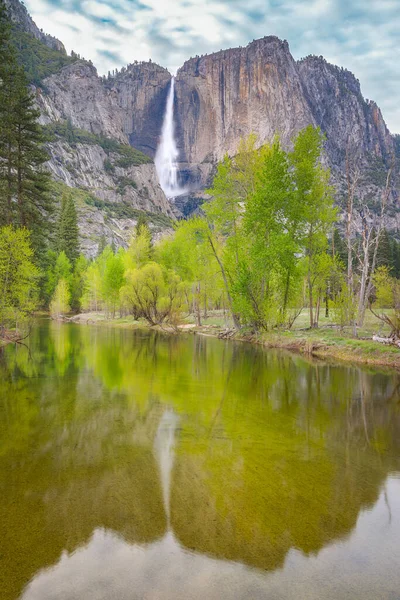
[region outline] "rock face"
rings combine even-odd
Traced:
[[[376,104],[363,98],[358,80],[349,72],[329,64],[321,57],[309,57],[297,62],[293,59],[286,41],[270,36],[253,42],[246,46],[188,60],[177,73],[175,85],[175,120],[177,141],[180,152],[180,180],[191,192],[171,204],[160,190],[154,164],[109,170],[109,157],[99,145],[71,144],[62,139],[49,143],[50,167],[55,179],[71,187],[85,189],[104,202],[129,204],[133,209],[175,217],[189,214],[201,204],[202,189],[210,184],[217,162],[226,152],[234,156],[241,138],[254,132],[260,145],[270,141],[278,134],[287,149],[298,131],[309,124],[320,127],[326,136],[325,160],[331,168],[339,199],[343,191],[346,149],[348,145],[357,147],[361,151],[363,167],[366,174],[372,165],[382,170],[391,162],[395,152],[394,141]],[[37,103],[41,111],[41,123],[46,124],[68,120],[73,126],[133,146],[154,159],[161,130],[171,75],[166,69],[153,63],[133,63],[111,77],[99,77],[94,66],[89,62],[78,60],[46,79],[36,90]],[[39,30],[18,0],[5,0],[13,19],[21,27],[49,46],[65,51],[59,42]],[[365,177],[358,193],[375,198],[378,185]],[[393,188],[390,227],[398,229],[397,191]]]
[[[128,144],[128,137],[124,130],[125,113],[119,106],[117,100],[117,94],[111,89],[106,88],[99,77],[94,66],[84,61],[78,61],[63,68],[59,73],[52,75],[45,80],[45,91],[37,89],[37,102],[41,112],[41,122],[45,124],[55,121],[70,120],[73,126],[83,129],[95,134],[102,134]]]
[[[231,155],[236,152],[240,138],[252,133],[256,134],[260,145],[272,139],[277,133],[286,147],[300,129],[309,124],[320,126],[327,138],[326,149],[328,161],[333,166],[342,166],[347,143],[355,145],[361,149],[364,156],[371,154],[386,160],[394,153],[393,140],[375,103],[363,100],[358,80],[349,72],[329,64],[321,57],[309,57],[296,63],[291,55],[287,42],[271,36],[253,42],[246,47],[222,51],[205,57],[190,59],[178,72],[176,84],[179,140],[184,160],[193,163],[199,163],[220,160],[225,152]]]
[[[25,6],[18,0],[3,0],[9,12],[12,21],[20,26],[24,32],[29,33],[49,47],[54,50],[58,50],[64,54],[66,53],[64,45],[56,38],[50,35],[46,34],[38,28],[30,16]]]
[[[246,48],[238,48],[187,61],[178,73],[176,82],[179,131],[182,148],[187,161],[196,163],[219,160],[227,152],[231,155],[236,152],[240,139],[252,133],[257,134],[260,144],[271,139],[278,133],[285,144],[301,129],[314,120],[304,94],[297,66],[289,51],[288,44],[275,37],[267,37],[249,44]]]
[[[122,124],[124,132],[132,146],[142,151],[154,159],[162,126],[167,93],[171,76],[168,70],[151,62],[133,63],[109,80],[105,80],[104,85],[115,100],[122,114]]]
[[[388,130],[378,107],[374,102],[364,100],[361,91],[359,82],[352,73],[328,63],[321,57],[312,56],[297,62],[298,70],[305,97],[312,113],[314,123],[319,126],[326,135],[326,150],[332,163],[338,165],[342,164],[344,151],[348,142],[350,146],[359,148],[364,156],[373,155],[388,161],[394,152],[394,141]]]

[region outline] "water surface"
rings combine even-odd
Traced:
[[[0,597],[5,600],[216,599],[399,600],[400,591],[400,376],[351,367],[314,363],[296,356],[198,336],[181,337],[44,322],[32,332],[30,359],[25,348],[6,347],[0,355]]]

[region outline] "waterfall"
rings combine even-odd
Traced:
[[[174,122],[174,112],[175,78],[172,77],[166,105],[166,109],[162,128],[161,137],[155,158],[155,162],[160,184],[167,198],[172,199],[184,193],[186,189],[180,188],[178,180],[178,169],[177,162],[179,154],[174,135],[175,131]]]

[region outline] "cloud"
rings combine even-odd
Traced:
[[[87,59],[91,59],[101,74],[136,60],[152,60],[174,71],[189,57],[241,45],[266,35],[274,35],[288,40],[293,56],[298,59],[309,54],[322,55],[329,61],[349,69],[359,78],[364,95],[378,103],[391,130],[400,132],[400,81],[398,67],[398,32],[400,28],[400,14],[398,0],[293,0],[25,0],[25,4],[39,27],[63,41],[69,52],[73,49]]]

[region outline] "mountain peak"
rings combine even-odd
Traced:
[[[4,0],[5,5],[8,9],[11,21],[18,26],[25,32],[29,33],[53,50],[57,50],[66,55],[66,51],[64,45],[55,37],[45,33],[40,29],[37,26],[29,14],[25,6],[18,0]]]

